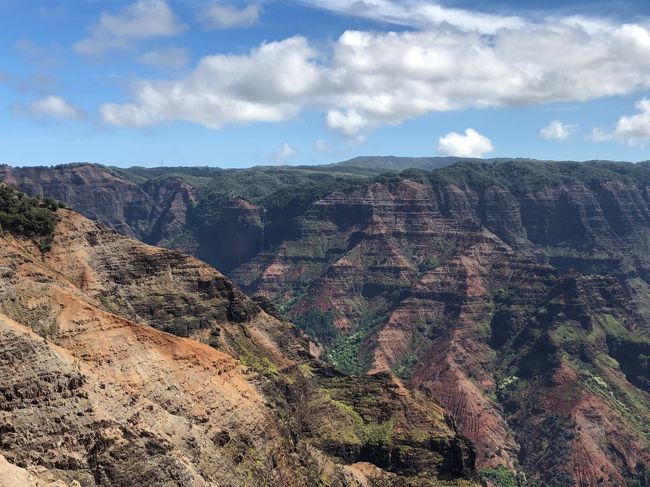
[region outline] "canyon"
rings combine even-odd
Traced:
[[[174,250],[153,249],[62,209],[51,249],[41,255],[35,247],[30,254],[39,267],[21,288],[11,288],[21,304],[5,310],[10,336],[58,347],[93,363],[100,361],[103,374],[116,375],[107,357],[99,358],[83,336],[115,329],[92,314],[107,313],[154,333],[198,347],[216,363],[231,361],[234,370],[253,370],[257,377],[223,372],[219,376],[249,384],[262,402],[283,399],[264,413],[284,417],[283,430],[261,427],[271,438],[258,438],[261,457],[271,440],[285,446],[287,435],[304,449],[277,460],[275,472],[294,472],[296,464],[317,464],[339,483],[356,476],[366,482],[383,475],[402,486],[433,465],[436,481],[470,482],[474,454],[483,482],[493,485],[584,486],[643,486],[650,479],[650,243],[650,164],[644,163],[444,160],[408,161],[377,159],[309,169],[271,168],[226,176],[208,169],[123,170],[83,164],[48,168],[0,168],[1,179],[31,195],[49,196],[123,234]],[[39,305],[39,296],[57,295],[50,287],[35,294],[42,265],[59,273],[94,311],[74,325],[51,319],[53,303]],[[332,402],[332,415],[346,424],[333,431],[317,420],[315,410]],[[188,454],[173,447],[169,454],[186,466]],[[191,394],[192,381],[179,377],[183,394]],[[228,278],[186,254],[192,254],[223,271]],[[391,431],[389,445],[373,441]],[[259,427],[242,426],[234,416],[232,429]],[[72,378],[71,366],[56,363]],[[16,459],[0,450],[11,464]]]
[[[473,486],[475,451],[470,441],[457,433],[453,421],[429,394],[387,374],[356,378],[343,374],[319,359],[320,349],[294,325],[271,317],[216,270],[180,252],[153,247],[131,239],[67,209],[56,209],[47,200],[29,199],[1,184],[0,217],[4,230],[0,242],[0,485],[23,486],[173,485],[294,486],[328,485],[355,486],[390,485]],[[46,224],[26,226],[24,222],[46,222],[55,221],[54,229]],[[38,244],[47,237],[47,250]]]

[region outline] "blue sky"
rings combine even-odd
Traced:
[[[587,2],[551,0],[510,1],[424,0],[313,0],[242,2],[226,0],[0,0],[0,163],[27,165],[88,161],[119,165],[212,165],[238,167],[260,164],[306,164],[332,162],[360,155],[527,157],[547,159],[608,159],[637,161],[650,159],[650,1]]]

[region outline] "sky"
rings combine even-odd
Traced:
[[[646,0],[579,1],[565,0],[250,0],[0,0],[0,164],[37,165],[87,161],[121,166],[200,165],[240,167],[262,164],[313,164],[334,162],[362,155],[508,157],[566,160],[602,159],[635,161],[650,160],[650,3]]]

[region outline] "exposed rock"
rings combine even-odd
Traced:
[[[427,394],[415,391],[389,377],[351,378],[312,358],[309,340],[296,328],[267,315],[218,272],[195,259],[173,251],[159,249],[134,241],[67,210],[59,210],[59,220],[50,252],[42,253],[29,239],[7,235],[0,237],[0,296],[0,455],[9,463],[0,463],[0,469],[27,485],[83,486],[114,485],[218,485],[257,486],[448,485],[438,478],[451,479],[451,485],[475,485],[469,479],[474,473],[474,448],[453,429],[444,412]],[[364,460],[374,464],[370,472],[351,470],[353,464]],[[168,330],[197,339],[181,338],[158,330]],[[344,453],[351,448],[360,453],[349,457]],[[399,462],[387,460],[399,451]]]
[[[235,279],[247,292],[262,294],[279,303],[291,303],[287,316],[308,328],[311,310],[319,310],[341,334],[324,354],[346,370],[374,373],[390,371],[410,378],[430,391],[454,417],[461,432],[476,443],[478,464],[484,468],[506,467],[512,471],[525,471],[530,477],[563,485],[625,485],[643,472],[649,461],[650,432],[642,424],[648,420],[647,370],[642,365],[649,341],[648,329],[647,239],[650,209],[644,180],[623,182],[603,179],[589,185],[582,181],[542,183],[533,188],[468,182],[397,178],[373,183],[351,194],[332,194],[312,205],[298,222],[299,237],[255,258],[234,272]],[[618,340],[626,341],[629,359],[622,355]]]

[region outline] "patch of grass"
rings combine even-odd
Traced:
[[[362,418],[356,410],[351,406],[343,402],[334,399],[330,399],[330,402],[342,411],[352,417],[356,425],[361,428],[365,424]]]
[[[353,419],[355,425],[358,430],[357,435],[365,445],[384,446],[391,443],[395,421],[393,419],[380,423],[366,423],[360,414],[351,406],[338,400],[330,399],[330,402]]]
[[[579,330],[578,326],[571,322],[564,322],[559,325],[553,332],[554,337],[563,345],[575,345],[579,343],[581,339],[581,334]]]
[[[384,446],[390,444],[394,428],[394,419],[392,419],[382,423],[363,425],[362,436],[365,443],[371,445]]]
[[[280,376],[280,370],[278,366],[266,357],[260,357],[250,353],[244,353],[240,355],[240,362],[251,369],[264,375],[276,377]]]
[[[298,365],[298,368],[301,374],[305,379],[309,379],[313,377],[315,375],[309,363],[303,363]]]
[[[645,342],[644,338],[633,333],[628,330],[613,316],[609,314],[605,314],[600,317],[599,321],[604,330],[606,335],[626,341],[637,342]]]

